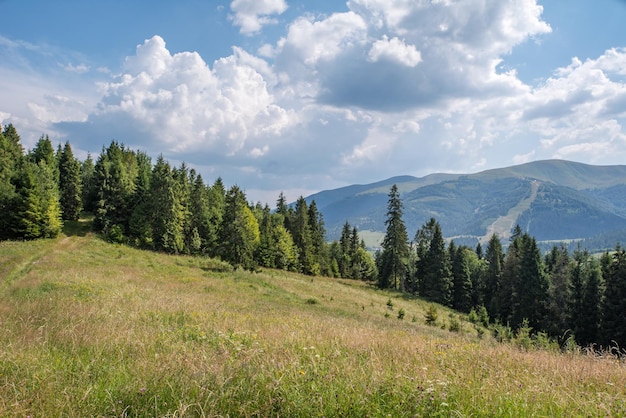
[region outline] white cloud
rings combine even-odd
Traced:
[[[385,34],[383,38],[374,42],[368,54],[369,61],[376,62],[382,59],[387,59],[409,67],[414,67],[421,62],[421,55],[414,45],[406,45],[405,42],[395,37],[389,40]]]
[[[254,145],[255,141],[266,136],[277,135],[293,122],[290,113],[275,103],[266,80],[271,79],[270,71],[265,62],[251,56],[238,48],[234,48],[234,55],[217,60],[212,70],[197,53],[187,52],[170,54],[162,38],[155,36],[137,47],[137,53],[125,60],[125,72],[115,80],[103,85],[104,94],[97,113],[90,115],[89,124],[106,124],[109,120],[118,118],[126,120],[133,130],[127,140],[139,146],[149,146],[167,153],[217,152],[222,155],[234,155],[246,149],[265,149]],[[249,154],[260,157],[259,150]]]
[[[80,74],[88,72],[90,69],[90,67],[84,64],[80,64],[76,65],[76,66],[70,63],[68,63],[64,68],[66,71]]]
[[[196,52],[171,53],[161,37],[155,36],[137,47],[136,53],[126,59],[120,75],[114,69],[102,85],[98,109],[81,108],[81,98],[64,91],[28,95],[24,113],[36,118],[39,135],[46,126],[66,133],[71,141],[97,142],[96,151],[114,137],[130,146],[164,154],[172,161],[186,161],[262,195],[261,189],[292,190],[312,191],[403,174],[421,175],[436,171],[463,172],[543,158],[569,158],[583,161],[611,163],[626,162],[626,139],[624,127],[626,116],[626,50],[618,47],[587,61],[574,58],[569,66],[555,70],[552,77],[535,86],[522,83],[514,69],[505,73],[497,69],[503,58],[519,45],[550,33],[550,26],[541,19],[541,7],[532,0],[471,0],[463,1],[349,0],[347,12],[322,15],[305,14],[292,20],[280,41],[255,45],[256,51],[234,46],[232,54],[208,63]],[[246,34],[255,33],[288,7],[285,2],[232,1],[233,22]],[[15,117],[7,98],[0,97],[0,111]]]
[[[286,11],[288,7],[287,3],[283,0],[233,0],[230,7],[234,14],[232,18],[234,24],[240,27],[240,32],[247,35],[251,35],[260,31],[264,25],[275,24],[277,21],[270,16],[279,15]]]

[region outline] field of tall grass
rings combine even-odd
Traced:
[[[486,331],[481,339],[475,325],[439,306],[436,326],[425,325],[426,302],[379,290],[361,282],[304,276],[271,270],[254,273],[235,271],[217,260],[157,254],[106,243],[89,233],[83,224],[70,224],[66,234],[55,240],[0,243],[0,416],[32,417],[139,416],[197,417],[283,416],[288,417],[332,416],[376,417],[443,416],[462,417],[504,416],[517,417],[626,416],[626,366],[615,357],[554,350],[526,349],[496,342]]]

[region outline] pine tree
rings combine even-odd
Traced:
[[[490,239],[486,250],[485,257],[487,264],[484,281],[485,285],[484,296],[484,304],[491,318],[500,318],[500,300],[499,300],[501,281],[503,271],[504,259],[504,254],[501,242],[497,235],[493,234]]]
[[[20,163],[23,158],[23,150],[20,144],[20,138],[13,125],[6,125],[0,135],[0,213],[3,214],[0,218],[0,240],[15,238],[14,230],[16,207],[15,208],[17,196],[15,185],[15,179]]]
[[[605,285],[604,296],[602,306],[602,342],[606,347],[616,345],[621,348],[626,348],[626,251],[618,244],[611,258],[611,262],[608,268],[607,274],[604,278]]]
[[[248,206],[245,195],[237,186],[231,187],[226,195],[223,219],[219,235],[221,244],[218,250],[222,259],[229,262],[236,268],[255,269],[254,255],[257,246],[260,240],[260,235],[258,222],[253,213]]]
[[[570,297],[570,282],[572,275],[572,264],[566,247],[563,246],[559,247],[554,246],[551,251],[546,257],[546,269],[549,279],[549,283],[547,299],[547,312],[546,321],[543,327],[550,335],[557,336],[562,336],[569,327],[569,316],[567,308]]]
[[[449,252],[451,260],[451,271],[453,279],[452,296],[452,307],[456,310],[463,312],[468,313],[473,306],[472,295],[472,281],[470,267],[470,254],[474,254],[465,246],[455,247],[452,240],[449,246]]]
[[[316,200],[312,200],[308,207],[308,223],[310,231],[311,247],[312,256],[318,266],[318,274],[328,275],[330,270],[329,261],[328,262],[329,256],[325,238],[326,234],[323,217],[322,213],[317,209]]]
[[[339,242],[340,252],[339,257],[337,260],[339,271],[340,277],[349,278],[351,273],[352,256],[350,252],[351,235],[352,229],[347,220],[343,226]]]
[[[300,196],[296,202],[295,211],[291,225],[291,233],[294,242],[299,252],[299,257],[300,271],[305,274],[310,275],[316,275],[320,273],[319,265],[315,257],[311,230],[309,222],[308,206],[304,197]]]
[[[449,255],[446,250],[440,224],[432,217],[423,227],[424,232],[416,235],[420,240],[418,247],[420,251],[427,250],[419,257],[422,257],[418,271],[420,275],[420,295],[429,300],[445,305],[450,305],[452,300],[452,289],[453,285],[452,280],[451,267]]]
[[[95,166],[92,158],[90,154],[88,154],[86,159],[81,163],[81,180],[82,202],[83,209],[88,212],[94,212],[97,204],[97,186],[95,174]]]
[[[394,184],[390,190],[385,224],[386,226],[386,233],[382,243],[382,252],[379,258],[380,266],[379,264],[378,286],[381,288],[390,288],[404,290],[405,285],[409,252],[408,237],[403,219],[403,209],[397,185]]]
[[[601,295],[602,279],[602,275],[599,263],[595,258],[589,257],[587,265],[585,277],[586,277],[583,295],[582,314],[578,329],[577,340],[583,346],[595,343],[600,342],[600,329],[602,308],[601,306],[602,300]]]
[[[521,252],[520,269],[518,275],[513,280],[514,290],[513,294],[514,298],[513,311],[511,315],[511,327],[516,328],[523,324],[523,320],[528,320],[528,325],[536,330],[542,329],[546,314],[546,307],[548,284],[544,271],[543,261],[535,239],[526,233],[521,236]]]
[[[180,199],[179,185],[175,180],[171,169],[169,165],[162,156],[159,156],[152,172],[152,176],[150,182],[150,211],[152,218],[152,236],[154,248],[158,250],[176,254],[182,252],[184,248],[184,211]]]
[[[97,198],[94,222],[96,229],[108,234],[113,228],[125,235],[129,230],[130,219],[135,205],[133,199],[135,188],[135,180],[137,176],[137,165],[135,153],[122,147],[114,140],[107,149],[103,149],[95,165],[95,171]]]
[[[80,163],[74,156],[70,144],[68,140],[63,148],[59,157],[59,180],[60,202],[62,217],[65,220],[77,221],[82,210],[82,189]]]

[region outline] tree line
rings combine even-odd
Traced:
[[[626,250],[617,245],[614,252],[606,252],[598,258],[579,248],[571,255],[565,246],[555,246],[543,257],[536,240],[516,225],[506,251],[497,235],[492,235],[484,252],[480,243],[474,248],[458,246],[452,240],[446,245],[439,223],[433,218],[420,227],[410,243],[402,217],[403,209],[397,186],[393,185],[389,194],[386,219],[386,234],[376,260],[379,273],[377,286],[408,292],[463,312],[485,311],[492,322],[507,325],[514,329],[531,327],[535,332],[542,332],[563,342],[572,337],[581,347],[597,344],[607,347],[626,347]]]
[[[314,201],[308,203],[302,196],[292,205],[287,204],[285,196],[281,193],[273,210],[266,204],[248,202],[244,191],[236,185],[226,189],[220,177],[211,185],[206,184],[200,174],[183,163],[178,167],[173,167],[160,155],[154,163],[145,152],[132,150],[115,141],[103,148],[95,162],[90,155],[82,162],[73,155],[71,144],[67,142],[55,150],[48,136],[42,136],[33,149],[25,152],[20,143],[20,137],[13,125],[6,125],[0,133],[0,210],[5,215],[0,220],[0,240],[54,238],[61,232],[64,221],[76,221],[83,211],[93,213],[95,230],[111,241],[166,253],[218,257],[237,268],[255,269],[259,266],[281,269],[307,274],[375,280],[377,273],[373,258],[365,249],[365,245],[359,238],[357,229],[346,224],[340,240],[327,244],[323,218]]]

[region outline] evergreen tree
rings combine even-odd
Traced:
[[[378,286],[381,288],[391,288],[403,290],[405,285],[409,253],[408,236],[406,231],[406,227],[402,218],[403,214],[402,202],[400,196],[397,186],[394,184],[390,190],[385,224],[386,226],[386,233],[382,243],[382,252],[379,258],[380,266],[379,264]]]
[[[179,185],[173,177],[173,173],[169,165],[162,156],[159,156],[153,169],[150,184],[150,211],[152,218],[152,236],[154,248],[157,250],[175,254],[183,251],[184,247],[184,224],[185,218],[184,209],[181,203],[180,198]]]
[[[418,272],[421,276],[419,280],[420,286],[420,295],[429,300],[445,305],[450,305],[452,300],[452,289],[453,285],[450,260],[449,255],[446,250],[440,224],[433,217],[422,228],[422,232],[417,233],[419,257],[420,256]]]
[[[88,212],[94,212],[97,205],[97,186],[95,174],[95,166],[92,158],[90,154],[88,154],[86,159],[81,163],[81,180],[82,202],[83,209]]]
[[[573,332],[577,343],[583,346],[587,346],[591,344],[600,342],[601,302],[601,292],[602,274],[600,264],[597,259],[591,257],[587,251],[580,250],[580,247],[574,254],[574,259],[571,271],[570,288],[570,296],[568,303],[569,325]]]
[[[554,246],[549,254],[546,255],[546,269],[549,279],[549,284],[547,302],[547,313],[546,322],[543,327],[551,336],[562,336],[569,327],[570,322],[567,307],[570,300],[570,282],[572,275],[572,264],[566,247],[562,246],[560,247]]]
[[[222,180],[219,176],[215,181],[212,186],[208,188],[208,202],[209,224],[208,233],[205,238],[207,254],[214,256],[219,255],[219,231],[222,226],[225,202],[226,191]]]
[[[352,255],[350,252],[351,244],[351,237],[352,229],[347,220],[343,226],[339,242],[340,250],[339,258],[337,259],[340,277],[349,278],[351,273]]]
[[[453,279],[452,296],[452,307],[456,310],[463,312],[468,313],[473,306],[472,295],[472,280],[470,268],[470,258],[473,253],[465,246],[455,247],[452,240],[449,246],[449,253],[451,260],[451,271]]]
[[[490,239],[486,250],[485,257],[487,264],[484,281],[485,285],[484,296],[484,304],[491,318],[500,318],[500,298],[501,292],[500,288],[503,271],[504,259],[504,252],[500,240],[496,234],[493,234]]]
[[[584,314],[583,302],[584,300],[584,290],[586,278],[586,268],[590,254],[579,249],[574,252],[573,259],[573,264],[570,272],[569,289],[569,297],[567,303],[568,324],[579,344],[581,343],[582,321]]]
[[[318,266],[318,274],[329,275],[330,270],[329,261],[328,263],[329,256],[325,238],[326,233],[322,214],[317,208],[315,200],[312,200],[308,207],[308,223],[310,231],[311,247],[312,256]]]
[[[133,199],[135,188],[135,180],[137,176],[137,166],[135,153],[122,147],[114,140],[107,149],[103,149],[95,165],[95,174],[97,186],[97,195],[96,210],[94,222],[96,229],[108,234],[112,229],[121,230],[122,234],[128,234],[130,220],[134,207]]]
[[[225,204],[222,223],[219,236],[221,244],[218,251],[222,259],[229,262],[236,268],[255,269],[254,254],[257,246],[260,240],[260,235],[258,222],[250,208],[248,207],[245,195],[237,186],[233,186],[229,190],[225,198]]]
[[[310,275],[316,275],[320,272],[318,263],[315,256],[312,238],[312,234],[309,222],[308,206],[304,197],[300,196],[296,203],[294,216],[291,225],[291,234],[299,253],[299,257],[300,271],[305,274]]]
[[[513,296],[514,300],[513,309],[511,316],[511,326],[514,328],[520,327],[525,319],[530,327],[536,330],[541,330],[545,319],[545,310],[547,297],[548,283],[544,271],[542,258],[535,239],[526,233],[521,236],[521,258],[519,274],[513,281],[514,289]]]
[[[82,210],[82,200],[81,167],[79,161],[74,157],[69,140],[63,148],[59,157],[59,179],[60,203],[63,220],[77,221]]]
[[[607,274],[604,278],[605,285],[604,296],[602,306],[602,343],[606,346],[616,346],[622,348],[626,347],[626,250],[617,245],[615,250],[611,257],[611,262],[608,268]]]
[[[203,181],[202,176],[198,174],[194,176],[189,198],[189,210],[191,217],[191,221],[192,231],[196,230],[200,239],[200,247],[193,253],[208,253],[210,245],[210,237],[212,236],[214,228],[211,221],[211,214],[209,208],[209,191]]]
[[[34,163],[39,164],[43,160],[46,164],[52,171],[55,176],[54,178],[56,182],[57,168],[57,159],[51,142],[48,135],[42,135],[36,144],[34,148],[30,151],[29,156],[29,160]]]
[[[494,318],[505,324],[511,322],[513,313],[518,311],[519,300],[517,294],[519,278],[521,274],[521,262],[522,254],[521,241],[520,237],[515,237],[511,242],[507,250],[506,256],[503,263],[499,286],[492,302],[492,305],[497,307]],[[489,311],[490,316],[494,315]]]
[[[14,231],[14,226],[17,221],[16,216],[16,201],[17,197],[15,185],[15,178],[17,174],[18,168],[23,158],[23,150],[20,144],[20,138],[13,125],[6,125],[0,135],[0,213],[3,214],[0,218],[0,240],[16,238]]]

